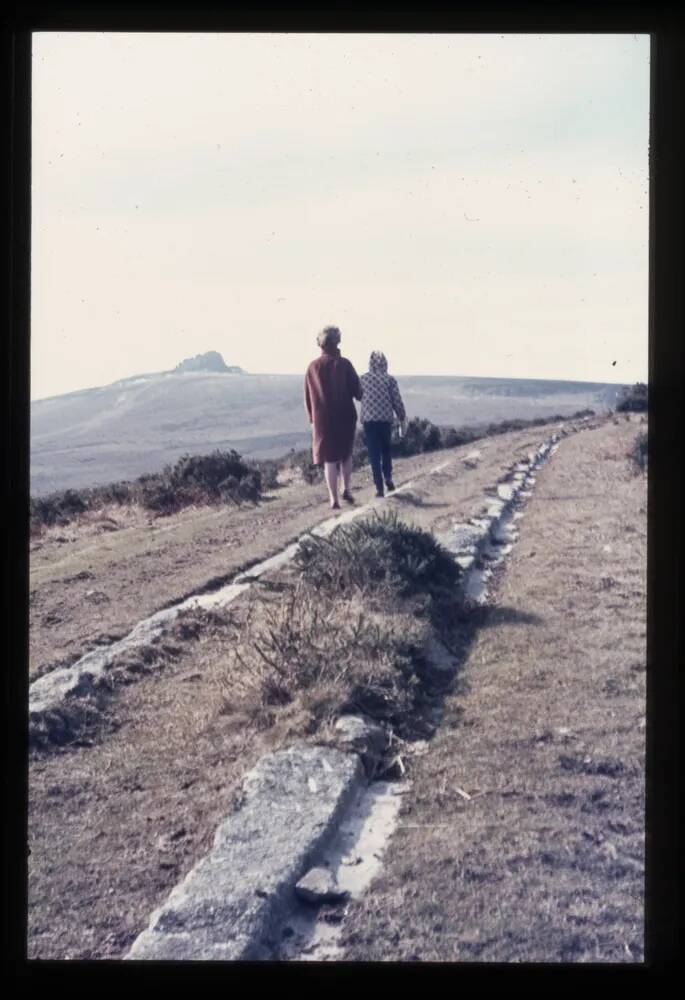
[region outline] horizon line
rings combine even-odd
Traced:
[[[250,372],[243,369],[240,373],[232,372],[192,371],[178,372],[173,369],[136,374],[129,376],[124,376],[109,383],[88,386],[42,396],[30,397],[30,403],[45,401],[75,394],[108,388],[121,382],[142,378],[150,378],[158,376],[178,375],[182,376],[195,375],[230,375],[237,378],[243,375],[250,377],[268,376],[305,377],[303,372]],[[578,384],[620,386],[630,385],[644,380],[612,381],[593,379],[563,378],[531,375],[527,376],[483,375],[468,375],[452,373],[412,373],[399,371],[393,374],[399,378],[449,378],[469,380],[565,382]],[[648,375],[643,382],[648,385]]]

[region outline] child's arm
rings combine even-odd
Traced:
[[[399,421],[403,423],[406,419],[406,413],[397,382],[395,378],[389,377],[389,383],[390,393],[393,409],[398,418]]]

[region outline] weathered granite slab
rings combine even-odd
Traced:
[[[294,887],[332,837],[352,799],[366,779],[359,756],[324,747],[299,745],[265,756],[245,779],[243,804],[217,828],[212,849],[171,893],[166,902],[152,914],[147,928],[137,939],[125,958],[151,960],[241,960],[270,958],[281,924],[293,905]]]

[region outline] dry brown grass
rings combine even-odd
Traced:
[[[227,719],[220,714],[222,699],[217,679],[223,670],[226,652],[239,627],[239,619],[214,612],[203,617],[201,631],[176,638],[177,652],[136,675],[136,682],[120,687],[104,713],[96,711],[83,730],[62,746],[32,755],[29,782],[29,844],[28,953],[30,958],[119,958],[142,930],[152,910],[208,848],[217,825],[230,810],[242,776],[267,748],[260,726],[249,717]]]
[[[646,481],[633,473],[625,456],[635,426],[622,420],[566,440],[548,467],[541,472],[492,612],[483,616],[430,752],[410,765],[413,788],[406,793],[399,827],[389,847],[385,870],[345,920],[346,959],[367,960],[590,962],[640,962],[643,952]]]
[[[288,592],[277,587],[295,582],[287,573],[253,594],[254,602],[236,601],[230,617],[209,616],[196,636],[178,637],[164,659],[127,672],[137,683],[121,684],[104,713],[96,711],[73,741],[49,754],[37,754],[30,765],[30,815],[29,955],[33,958],[119,958],[144,925],[150,913],[207,849],[218,823],[229,812],[242,776],[265,750],[301,736],[321,740],[335,711],[360,705],[351,698],[356,686],[386,688],[379,679],[398,680],[397,638],[418,648],[425,634],[426,611],[409,600],[389,608],[383,605],[383,587],[334,602],[326,609],[310,595],[310,607],[299,626],[290,628],[289,644],[318,658],[317,684],[288,680],[290,703],[265,704],[261,679],[273,669],[251,644],[252,634],[262,635],[267,658],[280,645]],[[200,525],[178,514],[154,548],[134,527],[117,550],[79,548],[55,567],[45,549],[40,555],[48,575],[34,603],[42,646],[54,654],[58,634],[68,652],[105,628],[120,629],[212,574],[235,572],[247,553],[261,557],[326,515],[325,497],[294,488],[291,493],[247,517],[246,511],[210,516]],[[430,478],[412,492],[421,506],[408,505],[411,519],[426,529],[440,519],[468,517],[482,501],[482,491],[521,453],[540,441],[524,433],[491,440],[481,467],[467,472],[459,467]],[[109,602],[89,608],[85,594],[92,589],[106,591]],[[429,696],[430,679],[420,674],[421,654],[411,656],[422,692]],[[436,457],[405,461],[408,474],[431,467]],[[62,619],[53,632],[41,621],[55,612]],[[389,698],[400,727],[410,721]],[[366,621],[354,640],[357,611]],[[277,642],[264,633],[270,619]],[[250,664],[246,674],[234,649]],[[101,535],[116,546],[117,533]],[[124,604],[126,619],[114,616]],[[333,656],[325,652],[333,638]],[[373,710],[370,698],[362,706]]]
[[[419,710],[425,691],[423,672],[431,629],[426,615],[418,615],[416,602],[401,599],[389,592],[371,594],[361,590],[335,599],[296,577],[283,598],[277,601],[262,597],[252,599],[240,636],[228,652],[223,677],[223,714],[247,713],[260,718],[263,725],[287,725],[288,736],[311,735],[321,731],[341,713],[360,711],[393,724],[400,732]]]

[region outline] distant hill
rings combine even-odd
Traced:
[[[310,444],[310,432],[303,405],[303,375],[248,374],[236,366],[230,367],[216,351],[182,361],[174,371],[133,376],[105,386],[34,401],[31,405],[31,491],[34,496],[69,487],[83,487],[137,476],[158,470],[184,453],[203,453],[216,448],[233,448],[250,457],[275,457]],[[539,380],[473,378],[450,376],[397,376],[409,416],[424,416],[439,424],[465,425],[508,419],[568,415],[586,407],[601,412],[614,407],[622,386],[614,384]]]

